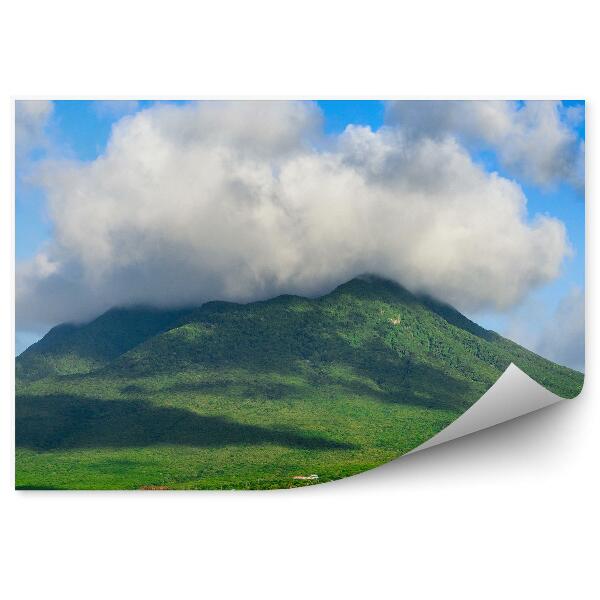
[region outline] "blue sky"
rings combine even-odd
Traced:
[[[25,156],[17,156],[16,175],[16,258],[18,262],[33,258],[53,236],[52,224],[46,215],[44,191],[29,182],[30,173],[35,172],[36,165],[48,157],[73,159],[79,161],[93,161],[104,153],[114,123],[126,116],[153,105],[153,100],[128,103],[103,104],[90,101],[54,101],[52,113],[44,128],[45,142],[28,150]],[[585,208],[583,191],[566,182],[550,186],[537,186],[528,181],[518,181],[527,197],[528,219],[533,220],[537,214],[547,214],[560,220],[566,227],[573,254],[564,260],[561,276],[532,292],[522,304],[537,308],[546,320],[550,320],[562,301],[574,289],[583,289],[585,272]],[[375,131],[382,127],[385,117],[385,103],[378,101],[327,101],[318,102],[324,118],[324,132],[331,135],[340,134],[350,124],[368,126]],[[489,311],[469,315],[485,326],[506,334],[519,315],[520,306],[507,312]],[[495,171],[507,178],[514,179],[514,175],[503,170],[501,161],[492,149],[471,151],[472,159],[483,164],[487,171]],[[21,331],[17,340],[18,352],[44,332],[39,331]],[[546,325],[541,317],[539,323],[529,323],[530,337],[535,337],[537,331]],[[581,140],[585,140],[585,125],[583,120],[573,128]],[[563,101],[563,108],[583,107],[583,101]],[[521,341],[526,343],[528,335],[524,335]]]

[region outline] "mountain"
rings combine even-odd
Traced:
[[[577,396],[584,382],[582,374],[542,358],[491,331],[483,329],[451,307],[424,296],[417,296],[394,283],[371,276],[354,279],[317,300],[288,295],[246,305],[214,301],[193,309],[173,311],[139,308],[111,310],[87,325],[60,325],[17,358],[17,484],[22,487],[126,488],[147,486],[207,488],[224,487],[284,487],[316,481],[293,478],[316,474],[321,482],[369,469],[419,445],[460,415],[496,381],[511,362],[550,390],[564,397]]]
[[[163,311],[141,307],[140,308],[112,309],[89,323],[81,325],[65,324],[54,327],[39,341],[28,348],[16,359],[16,377],[26,380],[38,379],[52,375],[64,375],[89,372],[105,365],[150,337],[166,330],[176,322],[187,311]]]

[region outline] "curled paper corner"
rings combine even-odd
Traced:
[[[464,413],[444,429],[424,443],[407,453],[411,454],[476,432],[513,419],[526,414],[551,405],[565,398],[551,392],[531,378],[512,362],[492,387]]]

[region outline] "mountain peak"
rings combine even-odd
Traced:
[[[362,274],[338,286],[333,290],[332,294],[352,294],[357,296],[375,298],[379,300],[384,300],[391,297],[399,299],[410,300],[414,300],[415,296],[408,290],[398,283],[389,279],[373,274]]]

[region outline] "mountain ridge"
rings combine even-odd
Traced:
[[[81,324],[63,323],[54,327],[40,340],[29,347],[18,356],[16,361],[18,378],[29,381],[55,375],[69,375],[90,373],[103,368],[154,336],[193,321],[194,317],[208,311],[213,312],[247,310],[253,307],[280,305],[291,302],[311,303],[346,294],[384,302],[386,298],[409,303],[420,303],[451,325],[489,342],[503,341],[550,364],[554,364],[493,331],[484,328],[466,317],[450,305],[439,301],[425,294],[414,294],[399,284],[374,275],[362,275],[340,285],[328,293],[316,298],[308,298],[298,295],[284,294],[265,300],[244,303],[216,300],[207,302],[197,307],[174,309],[162,309],[142,305],[127,307],[114,307],[88,322]],[[75,356],[85,341],[89,342],[94,337],[95,352],[87,352],[87,348]],[[556,365],[562,369],[577,372],[561,365]],[[101,327],[112,320],[108,329]]]
[[[81,327],[62,327],[17,358],[16,411],[17,486],[74,489],[130,489],[148,486],[201,489],[280,488],[332,480],[373,468],[417,447],[459,417],[493,385],[511,363],[549,390],[568,398],[578,394],[583,384],[583,374],[553,363],[474,323],[451,307],[376,277],[351,280],[325,295],[314,299],[288,295],[246,304],[214,301],[195,308],[170,313],[153,309],[117,309]],[[307,474],[318,474],[318,480],[294,479]]]

